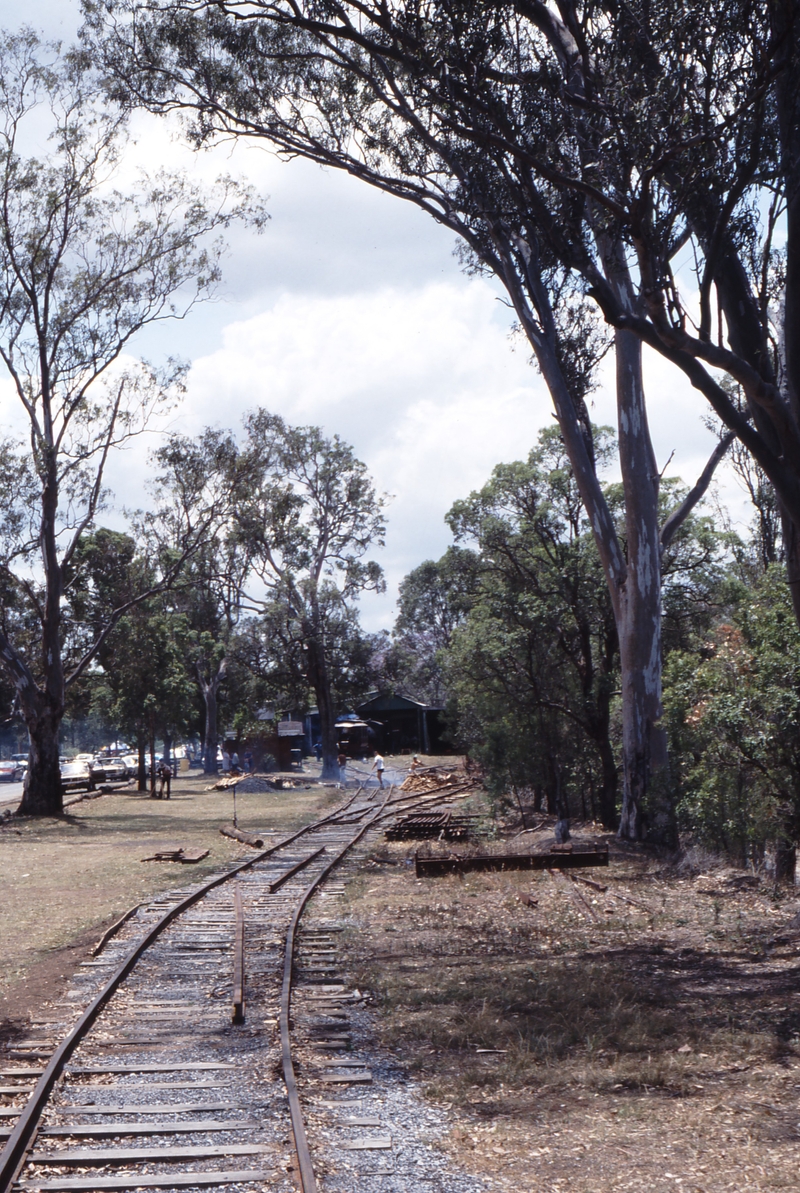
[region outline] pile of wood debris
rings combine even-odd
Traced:
[[[307,789],[310,785],[306,779],[282,777],[269,778],[263,775],[226,775],[210,786],[205,790],[228,790],[236,786],[238,790],[244,793],[253,792],[258,793],[303,788]]]
[[[415,793],[423,794],[428,791],[439,790],[463,784],[468,776],[462,767],[432,766],[418,769],[409,773],[406,779],[400,786],[400,790]]]

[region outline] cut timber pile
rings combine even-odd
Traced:
[[[205,790],[229,790],[235,786],[238,790],[244,793],[254,793],[271,792],[277,790],[286,790],[310,786],[305,780],[279,777],[272,779],[258,775],[236,775],[234,776],[226,776],[210,786]]]
[[[144,862],[149,861],[163,861],[178,862],[184,864],[194,864],[202,860],[209,855],[210,850],[186,850],[182,847],[175,847],[162,849],[150,856],[140,859]]]
[[[400,790],[413,793],[423,794],[429,791],[438,790],[444,790],[448,787],[463,784],[465,777],[464,772],[457,768],[429,767],[409,773],[407,777],[401,785]]]

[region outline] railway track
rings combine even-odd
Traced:
[[[365,1065],[347,1052],[348,1010],[361,996],[347,990],[337,970],[335,941],[341,926],[325,913],[325,899],[342,891],[334,874],[364,835],[391,816],[431,802],[436,792],[411,797],[388,790],[379,805],[360,789],[345,805],[220,875],[154,900],[125,922],[94,959],[83,964],[54,1022],[38,1025],[44,1036],[26,1058],[0,1071],[0,1193],[90,1193],[102,1190],[264,1187],[316,1193],[318,1186],[299,1093],[292,1035],[292,998],[300,990],[306,1035],[314,1046],[311,1062],[304,1047],[303,1075],[334,1091],[361,1086],[372,1079]],[[356,1119],[346,1121],[344,1148],[383,1148],[383,1136],[352,1137]],[[311,899],[319,899],[313,929],[303,930],[301,918]]]

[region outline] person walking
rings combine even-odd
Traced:
[[[346,788],[347,784],[347,779],[346,768],[348,759],[347,756],[344,752],[339,752],[337,760],[339,766],[340,780],[341,785]]]
[[[384,758],[378,753],[374,757],[373,765],[371,769],[376,771],[380,788],[383,788],[383,775],[385,767],[384,762]]]
[[[157,773],[159,781],[159,793],[158,798],[164,798],[169,799],[171,794],[171,786],[172,768],[163,758],[157,769]]]

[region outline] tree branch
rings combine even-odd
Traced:
[[[706,493],[716,468],[725,456],[736,436],[732,430],[724,435],[715,448],[696,483],[686,496],[684,500],[669,516],[662,527],[660,538],[662,553],[666,550],[679,528]]]

